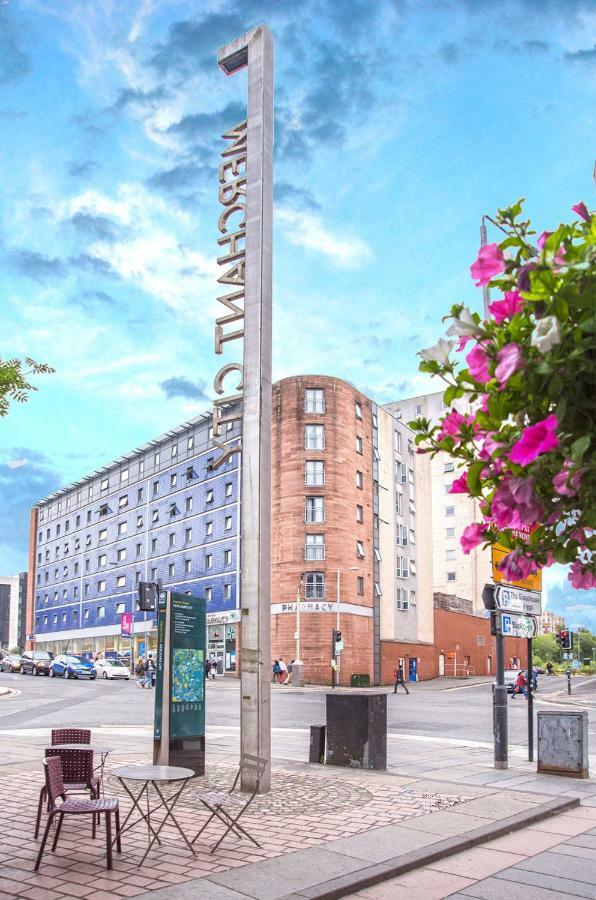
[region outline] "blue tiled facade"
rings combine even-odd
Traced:
[[[138,581],[162,581],[163,587],[207,598],[208,621],[237,622],[239,605],[239,474],[237,454],[215,472],[208,466],[216,455],[211,442],[211,418],[205,415],[165,435],[114,462],[102,470],[39,502],[34,571],[35,598],[34,629],[37,646],[60,649],[67,645],[76,652],[103,647],[101,637],[119,635],[121,614],[135,609]],[[135,612],[135,634],[147,634],[152,630],[152,614]],[[231,429],[226,438],[232,442],[239,436]]]

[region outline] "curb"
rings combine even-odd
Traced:
[[[504,835],[579,806],[579,798],[572,798],[563,800],[556,800],[541,804],[531,811],[526,811],[454,837],[441,840],[432,845],[391,858],[383,862],[297,892],[283,896],[279,900],[334,900],[373,886],[394,877],[398,876]],[[333,848],[331,843],[326,849]]]

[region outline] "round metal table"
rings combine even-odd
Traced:
[[[143,822],[147,825],[148,846],[139,864],[140,867],[156,841],[161,844],[159,836],[165,824],[170,820],[181,836],[190,852],[194,855],[195,851],[174,815],[173,810],[188,782],[195,774],[193,770],[174,766],[142,765],[127,765],[114,769],[111,773],[119,782],[134,804],[120,827],[119,835]],[[159,786],[173,783],[181,786],[167,799]],[[142,782],[140,789],[135,795],[126,782]],[[159,799],[159,803],[151,808],[150,785]],[[152,818],[161,809],[165,810],[165,815],[153,825]],[[136,808],[139,815],[134,821],[129,822]],[[146,802],[146,812],[140,807],[144,795]]]

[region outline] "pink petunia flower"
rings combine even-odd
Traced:
[[[458,344],[456,348],[456,352],[462,352],[465,348],[469,341],[473,339],[471,335],[460,335],[459,337]]]
[[[589,590],[596,587],[596,574],[582,564],[580,560],[576,560],[571,566],[568,576],[568,579],[575,589],[582,589]]]
[[[481,345],[477,344],[466,357],[466,362],[471,375],[478,383],[488,383],[491,379],[488,367],[489,363],[489,357],[485,350]]]
[[[499,382],[501,391],[511,376],[517,371],[523,367],[523,357],[521,349],[517,343],[512,342],[505,345],[497,352],[497,365],[495,371],[495,375]]]
[[[529,575],[535,573],[538,569],[537,563],[527,554],[521,550],[514,550],[505,556],[498,565],[498,569],[509,581],[526,579]]]
[[[551,414],[545,419],[526,428],[521,437],[512,447],[509,456],[509,460],[522,466],[530,465],[539,455],[552,451],[560,444],[556,433],[558,422],[556,414]]]
[[[491,504],[491,517],[499,529],[512,528],[520,528],[524,526],[532,526],[541,520],[544,512],[543,506],[535,493],[535,479],[531,478],[510,478],[503,480],[494,493]]]
[[[469,493],[467,481],[467,473],[463,473],[461,476],[453,481],[449,492],[450,494],[463,493]]]
[[[580,202],[573,206],[572,205],[572,210],[582,219],[587,223],[591,223],[591,216],[584,202]]]
[[[473,549],[481,544],[485,539],[486,526],[480,525],[477,523],[473,523],[465,528],[460,539],[460,544],[465,554],[469,554]]]
[[[457,410],[453,409],[445,416],[441,423],[441,427],[438,436],[440,440],[448,436],[458,438],[462,425],[471,424],[472,417],[460,414]]]
[[[586,467],[573,469],[574,465],[571,460],[567,459],[564,463],[563,468],[553,477],[553,484],[557,493],[563,496],[572,497],[576,495],[580,487],[582,478],[586,471]]]
[[[526,302],[517,289],[506,293],[503,300],[497,300],[490,304],[489,310],[495,320],[496,324],[500,324],[506,319],[510,319],[520,311]]]
[[[543,231],[540,235],[537,240],[537,244],[538,248],[542,250],[548,238],[553,232],[547,231]]]
[[[476,280],[476,286],[483,286],[489,283],[492,278],[505,270],[505,259],[502,252],[495,242],[479,249],[478,256],[476,260],[470,268],[472,278]]]
[[[489,395],[487,394],[483,394],[481,398],[480,407],[481,411],[488,415],[488,405]]]

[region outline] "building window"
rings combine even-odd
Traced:
[[[455,582],[456,580],[456,572],[450,571],[452,572],[447,572],[447,581],[450,582]]]
[[[177,533],[173,532],[169,534],[169,547],[173,547],[175,546],[176,538],[176,534]]]
[[[174,488],[177,484],[177,475],[176,473],[172,473],[170,477],[170,486]]]
[[[356,521],[361,524],[362,524],[364,519],[363,518],[364,513],[363,512],[363,506],[357,504],[356,509]]]
[[[156,480],[152,482],[152,490],[153,496],[157,495],[159,490],[159,482],[160,481]]]
[[[69,530],[70,524],[68,518],[65,522],[65,532],[68,532]]]
[[[448,462],[444,464],[444,473],[450,473],[454,472],[454,463],[452,462]]]
[[[139,475],[143,474],[144,472],[144,459],[140,459],[139,462]]]
[[[187,444],[187,450],[190,450],[194,448],[194,435],[193,437],[192,435],[188,437]]]
[[[305,599],[309,599],[320,600],[325,598],[325,575],[321,572],[305,572],[304,591]]]
[[[447,549],[446,552],[446,559],[449,560],[454,560],[456,557],[456,550],[454,549]]]
[[[107,565],[107,558],[106,554],[102,554],[98,556],[98,567],[102,567]]]
[[[152,522],[153,524],[157,523],[159,519],[159,515],[158,510],[154,510],[152,513]]]
[[[74,586],[73,591],[74,598],[77,598],[78,596],[78,586]]]
[[[191,559],[185,559],[184,564],[184,570],[186,574],[190,574],[191,572],[192,567],[192,563]]]
[[[363,596],[364,594],[364,577],[362,576],[357,576],[357,595],[359,596]]]
[[[400,491],[396,491],[396,515],[403,516],[403,497]]]
[[[400,462],[396,462],[396,478],[399,483],[407,483],[408,477],[408,472],[407,467],[404,463]]]
[[[362,410],[362,406],[360,402],[356,401],[355,404],[355,412],[356,418],[360,419],[360,421],[363,417]]]
[[[360,436],[356,435],[355,440],[355,448],[357,453],[362,454],[363,452],[363,444],[362,439]]]
[[[74,574],[77,575],[79,571],[79,562],[75,562],[74,565]]]
[[[137,543],[136,546],[136,556],[137,558],[141,556],[142,554],[142,545],[141,543]]]
[[[90,524],[92,515],[91,510],[88,510],[86,516],[86,520],[88,524],[89,522]]]
[[[232,482],[227,482],[225,486],[225,497],[231,497],[232,495],[233,490],[233,486]]]
[[[455,538],[455,527],[451,527],[446,529],[446,539]]]
[[[324,497],[306,497],[305,502],[305,522],[310,523],[323,523],[325,520],[324,505]]]
[[[325,450],[325,429],[323,425],[305,424],[304,441],[304,449]]]
[[[224,583],[223,594],[223,599],[226,600],[230,600],[232,596],[232,588],[231,584],[227,583],[225,585]]]
[[[88,620],[89,618],[89,609],[85,609],[84,612],[83,616],[84,620]]]
[[[205,532],[206,536],[211,536],[213,533],[213,522],[208,520],[205,524]]]
[[[90,570],[90,560],[91,559],[87,558],[85,560],[85,572],[89,572]]]
[[[416,564],[414,560],[410,560],[410,571],[412,575],[416,575]]]
[[[375,582],[374,586],[374,590],[375,596],[380,597],[382,596],[382,590],[379,582]]]
[[[211,601],[212,597],[212,588],[209,586],[204,588],[204,598],[207,602]]]
[[[75,538],[74,548],[76,552],[80,550],[80,540],[79,538]]]
[[[189,466],[186,470],[186,476],[187,482],[192,480],[192,479],[197,477],[197,473],[195,471],[193,466]]]
[[[109,508],[107,503],[105,503],[99,506],[99,515],[102,517],[107,515],[109,511]]]
[[[422,414],[422,405],[415,405],[415,415],[417,416],[421,416]]]
[[[232,516],[228,516],[226,517],[225,518],[225,530],[232,530]]]
[[[188,527],[190,528],[186,528],[185,533],[185,540],[188,544],[192,539],[192,528]]]
[[[143,526],[143,519],[142,515],[138,515],[137,518],[136,523],[136,527],[138,528],[142,528]]]
[[[174,563],[170,563],[168,567],[168,576],[170,577],[174,577],[175,575],[175,565]]]
[[[100,491],[104,491],[108,490],[109,485],[109,481],[108,477],[104,477],[101,481],[100,487]]]
[[[129,475],[129,469],[127,468],[120,471],[120,483],[128,481]]]
[[[98,606],[96,609],[96,619],[101,619],[105,618],[105,606]]]
[[[140,584],[141,574],[140,570],[136,570],[135,573],[135,586],[137,586]]]
[[[449,506],[445,507],[445,515],[448,516],[453,516],[455,513],[455,507],[453,506]]]
[[[212,567],[213,562],[213,558],[212,554],[206,554],[205,557],[205,569],[211,569]]]
[[[104,528],[99,531],[98,538],[98,542],[102,542],[107,540],[107,529]],[[90,536],[88,536],[89,540],[89,544],[90,542]]]
[[[205,502],[208,504],[213,502],[214,498],[214,494],[213,489],[208,489],[206,492]]]
[[[106,587],[106,583],[105,580],[99,580],[97,583],[97,591],[98,593],[105,592]]]
[[[325,483],[325,474],[323,461],[312,461],[305,461],[305,473],[304,480],[306,485],[313,486],[323,486]]]
[[[122,562],[126,560],[126,548],[122,548],[117,551],[117,561]]]
[[[150,569],[151,575],[151,580],[154,584],[157,580],[157,569],[158,568],[154,567]]]
[[[396,573],[397,577],[402,578],[407,578],[409,574],[408,558],[404,557],[397,556],[396,561]]]
[[[228,566],[232,564],[232,550],[228,549],[224,551],[224,565]]]
[[[396,594],[396,608],[399,610],[409,610],[409,605],[408,590],[403,588],[398,588]]]
[[[173,444],[171,450],[171,456],[172,458],[176,458],[178,454],[178,444]]]
[[[306,534],[305,539],[304,558],[307,560],[312,560],[321,561],[325,559],[325,540],[323,534]]]
[[[323,389],[305,389],[304,400],[304,411],[308,413],[325,413],[325,397]]]
[[[185,498],[185,512],[188,513],[192,511],[193,500],[192,496],[190,496]]]
[[[119,499],[118,505],[120,509],[121,508],[128,506],[128,495],[122,495]]]
[[[125,520],[124,522],[120,522],[118,525],[118,535],[125,535],[127,532],[127,523]]]
[[[355,480],[357,489],[363,489],[363,474],[362,472],[357,470]]]
[[[122,588],[126,586],[126,577],[125,575],[121,575],[117,577],[117,586],[118,588]]]
[[[177,515],[179,515],[180,511],[177,506],[175,502],[170,505],[169,512],[170,517]]]
[[[357,554],[358,558],[364,558],[365,556],[365,549],[364,542],[362,541],[357,541],[356,544]]]
[[[160,453],[158,452],[157,451],[154,455],[154,467],[158,467],[160,463]]]
[[[153,537],[151,541],[151,551],[154,552],[157,550],[157,538]]]
[[[143,498],[143,488],[141,487],[137,489],[137,503],[138,503],[142,502]]]
[[[126,606],[124,602],[118,602],[115,609],[116,614],[124,614],[126,609]]]
[[[405,525],[398,525],[398,544],[404,546],[408,546],[409,528]]]

